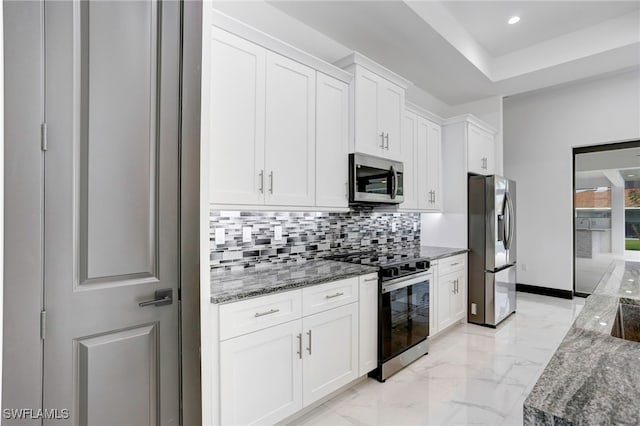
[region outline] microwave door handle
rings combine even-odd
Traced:
[[[390,167],[391,177],[391,184],[392,182],[391,189],[391,199],[395,199],[396,198],[397,186],[397,173],[394,168],[393,166]]]

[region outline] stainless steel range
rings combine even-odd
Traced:
[[[378,367],[368,374],[383,383],[390,376],[428,352],[427,336],[429,335],[429,306],[431,273],[429,260],[421,257],[419,251],[384,252],[370,251],[331,256],[327,259],[368,265],[378,267],[379,283],[378,324]]]

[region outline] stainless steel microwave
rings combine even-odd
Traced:
[[[349,198],[350,204],[398,204],[404,202],[403,181],[403,164],[399,162],[363,154],[354,153],[349,155]]]

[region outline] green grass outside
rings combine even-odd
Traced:
[[[640,250],[640,240],[636,239],[625,239],[625,249],[628,250]]]

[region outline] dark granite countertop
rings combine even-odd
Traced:
[[[584,307],[548,364],[524,403],[524,425],[585,425],[640,424],[640,343],[621,339],[611,335],[615,320],[619,301],[640,305],[640,262],[614,261],[592,295],[588,297]]]
[[[420,257],[426,258],[432,261],[435,260],[452,256],[468,252],[469,250],[465,248],[438,247],[438,246],[420,246]]]
[[[364,275],[370,273],[376,273],[378,269],[374,267],[328,260],[314,260],[302,263],[288,264],[276,264],[263,268],[248,268],[242,271],[236,271],[212,272],[211,279],[211,303],[226,303],[307,286],[325,283],[336,280]]]

